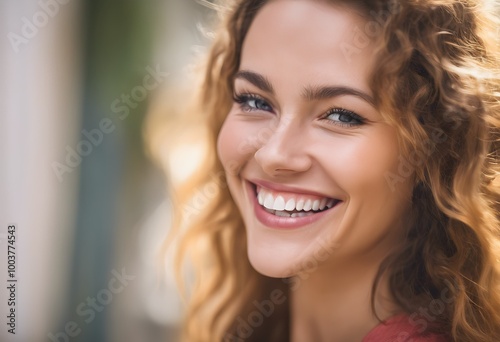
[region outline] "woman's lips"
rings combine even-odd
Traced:
[[[275,210],[266,208],[260,204],[257,198],[257,185],[246,180],[247,192],[253,205],[255,215],[260,222],[266,226],[273,228],[290,229],[299,228],[317,221],[334,210],[342,201],[335,199],[324,198],[317,196],[313,196],[306,194],[297,194],[289,195],[287,202],[281,199],[277,199],[274,203],[274,208],[281,209],[285,209],[286,205],[290,206],[286,209],[291,209],[291,203],[290,199],[294,198],[297,199],[294,204],[295,208],[291,210]],[[308,210],[296,210],[302,207]],[[325,209],[318,211],[320,207]],[[294,216],[288,216],[294,212]]]

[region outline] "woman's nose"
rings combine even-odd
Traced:
[[[292,174],[307,171],[311,166],[311,159],[307,151],[307,139],[303,128],[299,122],[289,121],[287,122],[281,122],[278,126],[270,135],[268,139],[262,143],[255,153],[254,157],[263,170],[270,176],[274,176]]]

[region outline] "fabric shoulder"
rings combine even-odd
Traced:
[[[414,323],[407,314],[401,314],[388,319],[371,330],[361,342],[450,342],[451,340],[445,336],[433,334],[425,331],[422,326]]]

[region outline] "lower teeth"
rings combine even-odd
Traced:
[[[313,211],[303,212],[299,212],[291,213],[284,211],[272,210],[265,208],[264,208],[267,212],[272,214],[276,216],[285,217],[303,217],[312,215],[316,213],[318,213]]]

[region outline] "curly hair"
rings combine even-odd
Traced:
[[[500,25],[494,8],[488,8],[486,2],[468,0],[350,1],[321,0],[360,7],[368,19],[365,35],[377,40],[376,65],[370,83],[378,110],[397,129],[404,154],[398,172],[385,174],[390,187],[397,187],[399,183],[415,179],[411,212],[404,242],[382,263],[372,288],[372,303],[381,276],[387,273],[391,290],[399,306],[412,317],[423,307],[433,307],[445,291],[451,292],[446,306],[441,307],[433,322],[421,328],[449,336],[454,341],[492,341],[493,336],[500,336],[500,144],[500,53],[497,29]],[[277,288],[288,298],[289,288],[284,280],[265,277],[254,270],[248,261],[244,224],[225,182],[223,168],[216,155],[217,136],[232,104],[233,78],[239,67],[243,41],[252,21],[266,0],[236,0],[218,4],[208,3],[217,10],[219,26],[206,59],[200,66],[200,81],[193,111],[205,123],[208,153],[202,170],[182,185],[172,185],[176,209],[173,235],[183,234],[176,256],[177,272],[181,278],[183,261],[189,256],[194,267],[196,282],[191,290],[183,337],[185,341],[237,341],[236,327],[239,319],[250,312],[252,302],[269,296]],[[283,304],[255,330],[245,341],[289,341],[289,307]],[[193,207],[193,200],[202,191],[209,193],[204,202]],[[345,46],[347,53],[356,53],[357,46]]]

